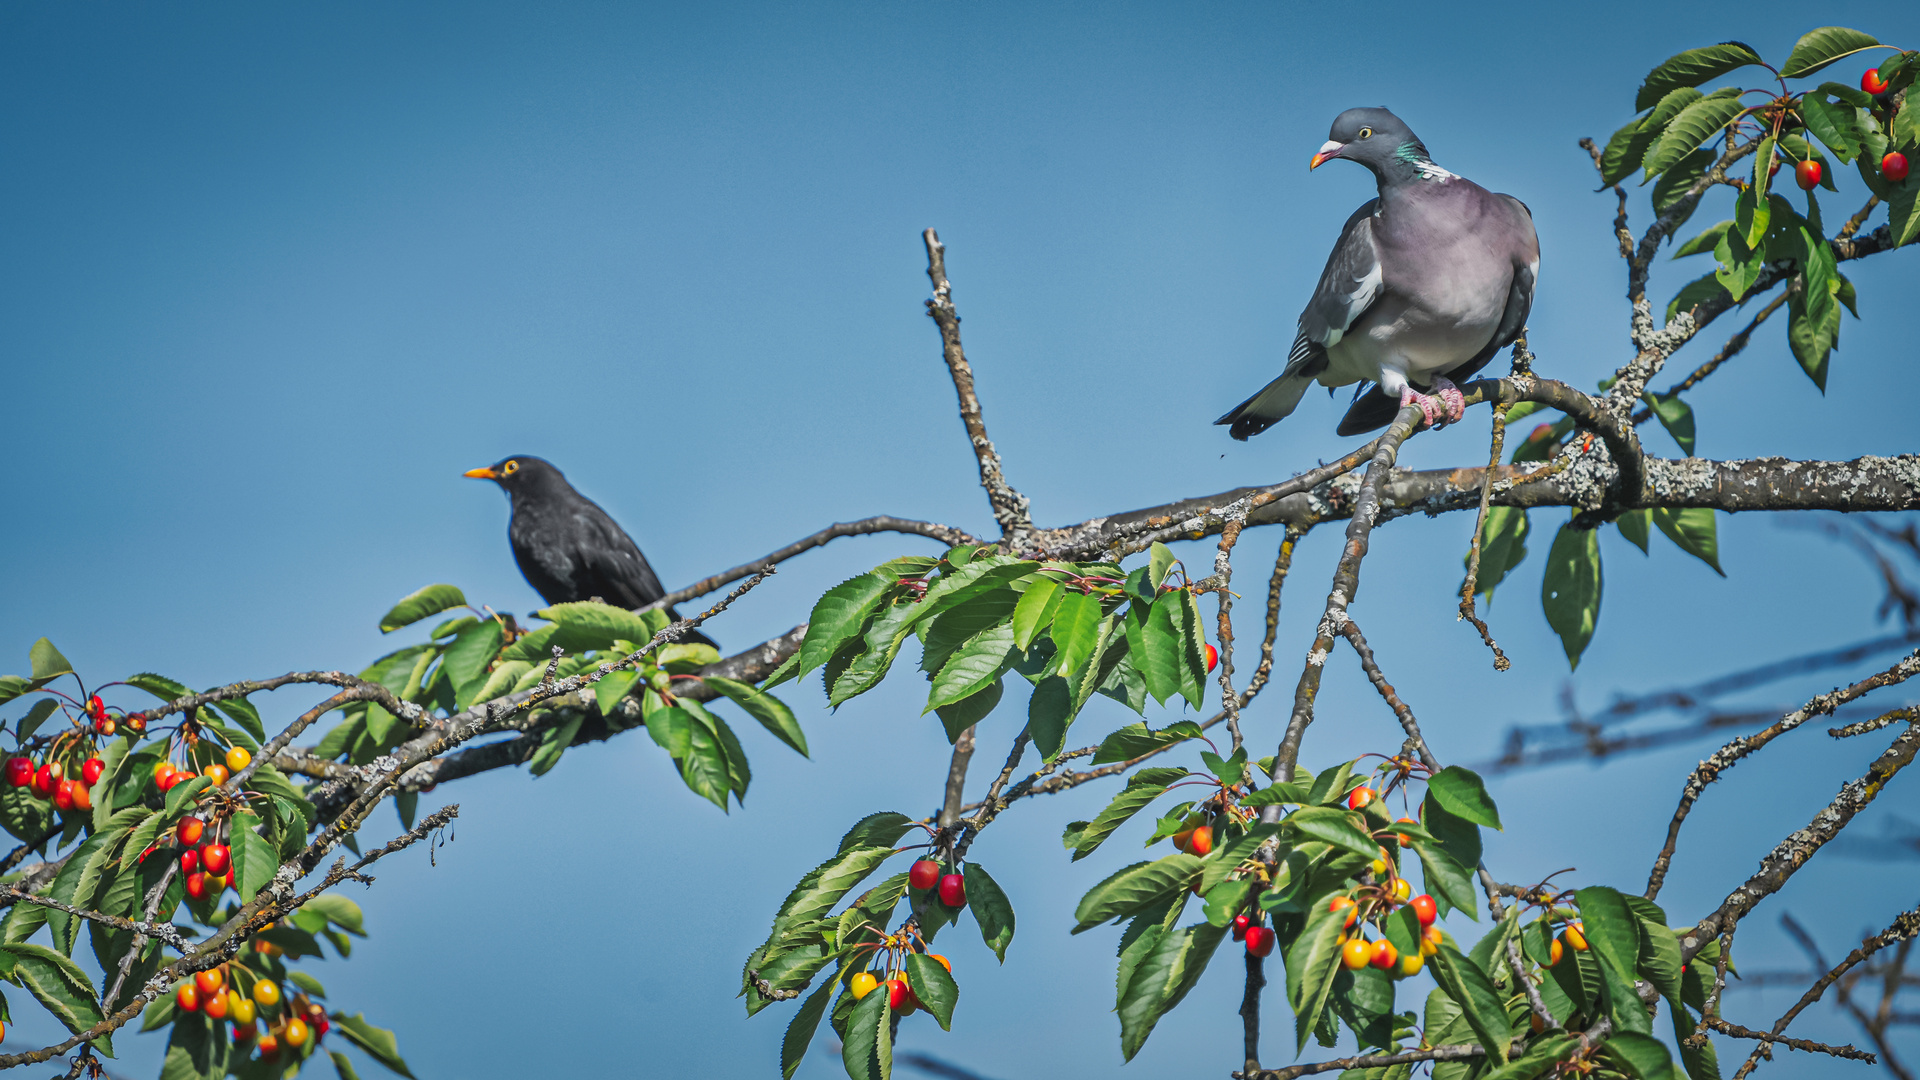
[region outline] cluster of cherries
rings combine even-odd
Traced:
[[[197,901],[217,896],[232,883],[232,854],[230,846],[217,837],[218,825],[212,826],[217,834],[209,834],[209,823],[200,816],[190,815],[181,819],[175,829],[174,838],[180,848],[179,869],[188,896]],[[201,772],[215,786],[223,785],[233,772],[245,769],[252,762],[251,753],[243,747],[235,746],[226,751],[225,764],[211,763]],[[197,775],[190,770],[178,768],[168,760],[155,765],[153,777],[156,786],[162,793]],[[156,842],[139,855],[142,861],[160,845]]]
[[[323,1006],[298,993],[283,1009],[281,986],[243,966],[225,964],[198,973],[176,990],[176,1005],[183,1012],[200,1012],[214,1021],[231,1020],[235,1044],[253,1043],[261,1058],[273,1057],[283,1045],[296,1049],[327,1033],[332,1026]],[[240,974],[253,979],[250,992],[243,993],[238,984]],[[256,942],[255,949],[269,955],[279,950],[266,942]],[[269,1010],[281,1014],[262,1023],[263,1013]],[[236,975],[235,982],[229,983],[229,968]]]
[[[863,999],[870,993],[883,986],[887,989],[889,1009],[896,1015],[904,1017],[923,1007],[907,981],[903,968],[891,967],[878,975],[873,971],[862,971],[854,975],[849,982],[849,989],[857,1001]],[[944,955],[927,953],[929,958],[939,963],[950,973],[952,968],[950,961]]]
[[[62,812],[73,810],[89,811],[92,807],[91,788],[104,772],[104,763],[99,757],[89,757],[81,763],[78,778],[68,777],[66,762],[59,760],[50,760],[36,768],[31,758],[17,756],[7,760],[3,771],[8,786],[29,789],[33,795],[52,802]]]
[[[1880,173],[1887,182],[1898,183],[1905,180],[1909,174],[1909,162],[1904,154],[1896,150],[1891,150],[1883,155],[1880,164]],[[1803,190],[1810,191],[1821,183],[1825,169],[1821,161],[1810,158],[1795,164],[1795,177],[1797,185]],[[1889,85],[1880,75],[1877,68],[1870,68],[1861,76],[1860,85],[1863,91],[1876,97],[1886,92]],[[1769,178],[1777,173],[1780,165],[1776,161],[1769,170]]]
[[[943,866],[933,859],[920,859],[913,864],[909,872],[909,886],[918,891],[934,890],[941,903],[947,907],[957,909],[965,906],[966,900],[964,877],[958,873],[942,873]]]

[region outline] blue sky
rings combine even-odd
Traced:
[[[1248,445],[1209,422],[1270,378],[1341,220],[1372,192],[1359,168],[1304,169],[1337,111],[1361,103],[1394,107],[1447,167],[1529,202],[1544,254],[1532,339],[1544,373],[1588,386],[1626,358],[1624,279],[1580,136],[1607,137],[1648,67],[1681,48],[1739,36],[1777,59],[1812,22],[1803,5],[1740,6],[1346,5],[641,5],[13,6],[1,11],[0,342],[11,406],[0,436],[15,495],[1,541],[0,657],[47,634],[93,679],[153,669],[198,686],[316,666],[356,668],[391,646],[374,624],[394,598],[438,580],[505,611],[539,607],[506,550],[504,499],[458,473],[514,452],[547,456],[632,531],[670,586],[749,559],[829,522],[886,513],[990,526],[929,320],[920,229],[940,229],[992,436],[1045,524],[1281,477],[1346,450],[1324,398]],[[629,737],[573,754],[543,779],[503,772],[440,789],[463,815],[437,866],[403,855],[363,897],[373,938],[351,962],[320,966],[337,1003],[396,1029],[419,1076],[519,1076],[553,1061],[644,1075],[773,1076],[784,1010],[745,1020],[732,996],[739,967],[787,887],[867,811],[930,809],[946,764],[944,742],[905,679],[829,715],[813,685],[790,692],[815,749],[811,762],[743,729],[757,775],[745,809],[726,818],[682,788],[651,741]],[[1565,685],[1585,706],[1876,634],[1874,577],[1851,554],[1772,519],[1721,519],[1724,581],[1658,538],[1648,558],[1609,533],[1600,633],[1573,677],[1537,609],[1539,556],[1562,514],[1537,513],[1535,556],[1496,598],[1493,623],[1516,668],[1497,678],[1451,603],[1468,521],[1399,521],[1377,534],[1356,613],[1444,758],[1488,757],[1508,724],[1555,719]],[[901,1043],[994,1076],[1223,1074],[1238,1061],[1238,963],[1224,962],[1123,1071],[1110,1011],[1113,931],[1065,936],[1078,894],[1132,855],[1125,840],[1070,868],[1057,835],[1109,796],[1095,785],[1010,811],[973,850],[1012,894],[1022,926],[1004,967],[962,933],[950,941],[963,996],[952,1034],[910,1020]],[[1695,395],[1702,455],[1837,457],[1911,450],[1903,305],[1920,273],[1904,253],[1853,267],[1865,322],[1847,322],[1825,398],[1797,370],[1776,327]],[[1510,824],[1488,861],[1511,881],[1578,864],[1580,880],[1639,887],[1696,746],[1616,762],[1519,774],[1495,785]],[[1719,784],[1692,819],[1665,901],[1675,916],[1705,910],[1876,752],[1810,731]],[[1913,863],[1821,859],[1742,934],[1747,956],[1784,955],[1773,917],[1792,909],[1838,953],[1914,899]],[[739,647],[791,627],[830,584],[924,541],[850,540],[792,563],[713,630]],[[1250,739],[1271,745],[1336,554],[1328,529],[1302,546],[1281,637],[1278,687],[1249,711]],[[1325,690],[1308,764],[1398,745],[1391,719],[1344,660]],[[1912,44],[1920,18],[1887,4],[1831,3],[1817,17]],[[1433,467],[1484,460],[1484,438],[1470,425],[1412,443],[1402,461]],[[1791,998],[1748,991],[1732,998],[1737,1020],[1764,1027]],[[1277,534],[1242,544],[1241,581],[1259,581]],[[1844,677],[1821,674],[1752,697],[1789,704]],[[160,1041],[123,1039],[126,1072],[153,1074]],[[987,722],[981,756],[997,759],[1019,725],[1010,714]],[[1808,1037],[1857,1037],[1822,1008],[1795,1026]],[[22,1008],[9,1049],[54,1033]],[[1080,720],[1089,738],[1128,720],[1116,706]],[[1660,264],[1661,297],[1706,268]],[[260,704],[283,721],[313,699],[290,692]],[[1845,174],[1829,221],[1865,199]],[[823,1040],[803,1077],[838,1074]],[[1809,1076],[1830,1066],[1782,1058],[1773,1073]]]

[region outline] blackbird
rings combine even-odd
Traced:
[[[659,600],[667,592],[634,541],[602,508],[576,491],[555,466],[537,457],[521,455],[463,473],[467,477],[493,480],[509,495],[511,510],[509,536],[512,553],[523,575],[548,604],[595,600],[632,610]],[[679,639],[684,642],[715,643],[696,629]],[[671,606],[666,614],[680,618]]]

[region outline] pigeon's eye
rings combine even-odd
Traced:
[[[508,460],[501,468],[503,475],[510,475],[517,471],[519,467],[517,460]]]
[[[1369,139],[1373,133],[1371,127],[1363,127],[1358,133],[1358,139]]]

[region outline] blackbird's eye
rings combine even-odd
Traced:
[[[510,460],[501,465],[501,471],[503,475],[510,475],[517,471],[519,467],[517,460]]]
[[[1363,140],[1370,138],[1373,133],[1371,127],[1363,127],[1358,133],[1358,138]]]

